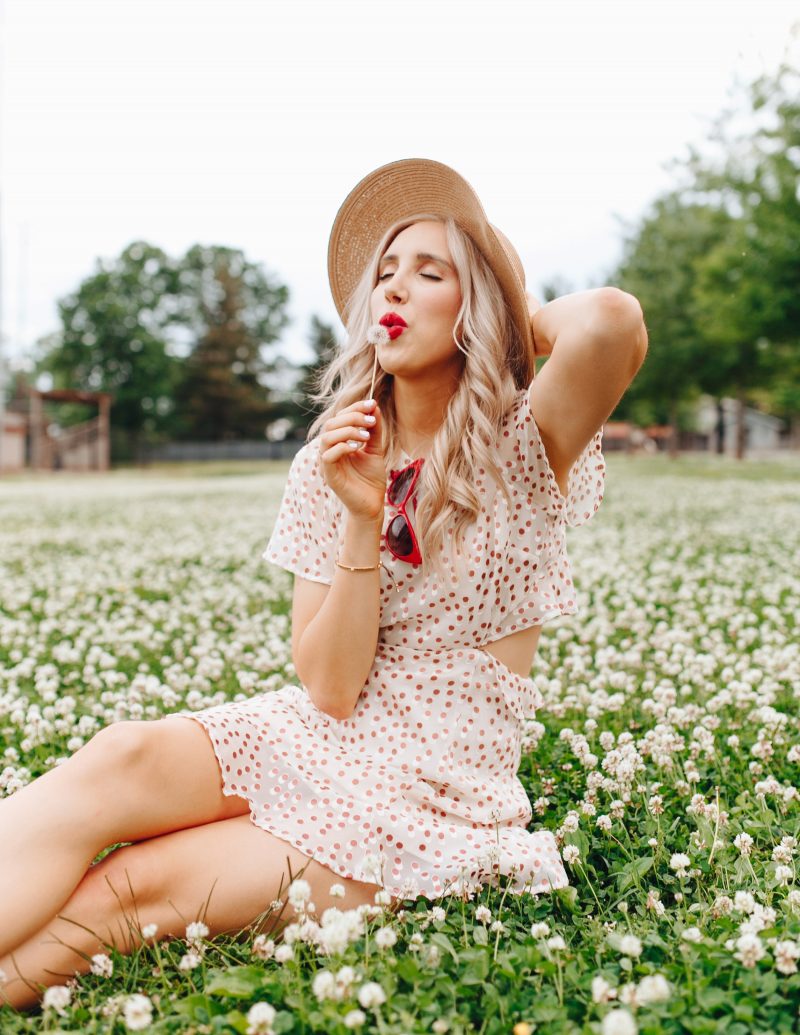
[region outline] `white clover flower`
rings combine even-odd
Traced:
[[[187,971],[197,968],[202,962],[202,958],[200,954],[192,948],[190,951],[183,955],[178,965],[179,969],[183,971]]]
[[[628,1010],[618,1009],[614,1009],[605,1015],[603,1019],[601,1029],[602,1035],[637,1035],[638,1028],[632,1015]]]
[[[450,1022],[444,1018],[439,1018],[434,1021],[431,1027],[435,1035],[444,1035],[450,1028]]]
[[[547,937],[550,933],[550,927],[546,922],[543,921],[539,922],[534,922],[531,926],[530,933],[533,938],[540,939]]]
[[[684,853],[673,853],[670,859],[670,868],[676,871],[681,871],[687,869],[691,863],[690,857]]]
[[[637,1000],[640,1005],[646,1005],[652,1003],[667,1001],[671,995],[671,987],[667,979],[662,974],[652,974],[642,978],[637,987]]]
[[[277,963],[284,963],[294,959],[294,950],[291,945],[281,944],[276,947],[274,951],[274,958]]]
[[[626,934],[621,937],[619,941],[619,951],[624,955],[633,957],[637,957],[641,954],[643,947],[641,940],[636,936],[632,934]]]
[[[730,913],[734,904],[732,899],[726,895],[721,895],[716,897],[712,907],[712,915],[716,918]]]
[[[757,934],[748,933],[740,936],[735,942],[735,957],[741,962],[743,966],[749,969],[754,968],[757,962],[765,956],[765,950],[763,944]]]
[[[290,905],[296,910],[302,910],[310,899],[312,893],[310,884],[305,879],[295,879],[289,886],[287,896]]]
[[[382,949],[389,948],[396,944],[398,937],[395,930],[389,927],[385,927],[378,930],[375,934],[374,939],[377,946]]]
[[[101,953],[91,956],[90,972],[98,976],[111,977],[113,973],[114,967],[113,962],[109,956]]]
[[[45,1009],[52,1009],[61,1016],[64,1016],[66,1012],[66,1007],[70,1005],[72,992],[66,985],[55,985],[46,989],[42,1000],[42,1004]]]
[[[356,971],[352,966],[346,965],[338,970],[336,974],[336,980],[339,991],[342,998],[349,996],[352,991],[352,987],[358,978]]]
[[[591,988],[592,998],[595,1003],[606,1003],[611,1001],[616,998],[617,992],[606,979],[599,975],[597,975],[593,978]]]
[[[335,998],[337,997],[337,982],[334,974],[324,968],[318,972],[315,976],[312,983],[312,991],[318,1001]]]
[[[782,887],[786,887],[793,878],[793,869],[789,866],[780,864],[775,867],[775,878],[777,883]]]
[[[346,893],[345,887],[340,883],[335,883],[330,886],[329,893],[332,897],[344,897]]]
[[[800,943],[796,941],[785,940],[775,942],[773,950],[776,970],[785,975],[796,973],[798,969],[796,961],[800,956]]]
[[[596,827],[601,830],[607,832],[612,828],[613,824],[611,818],[607,815],[603,814],[603,815],[598,816],[595,822]]]
[[[702,933],[698,927],[694,926],[687,928],[682,932],[681,937],[684,941],[696,944],[702,942],[703,938]]]
[[[144,940],[148,940],[154,938],[158,931],[158,924],[154,923],[150,923],[141,928],[141,935]]]
[[[272,1035],[273,1030],[273,1025],[276,1015],[276,1010],[272,1005],[263,1001],[255,1004],[248,1010],[247,1017],[248,1026],[246,1030],[246,1035]]]
[[[191,943],[196,942],[208,937],[210,932],[208,927],[204,922],[196,921],[187,925],[185,934],[187,942]]]
[[[562,936],[558,935],[554,935],[547,940],[546,944],[548,948],[554,951],[564,951],[567,947],[566,943]]]
[[[482,923],[487,923],[491,921],[492,917],[491,911],[484,905],[479,905],[475,911],[475,919]]]
[[[353,1009],[344,1016],[343,1021],[346,1028],[353,1029],[361,1026],[367,1021],[367,1016],[361,1009]]]
[[[131,1031],[138,1031],[146,1029],[151,1025],[153,1016],[153,1006],[149,996],[137,993],[126,997],[123,1008],[123,1018],[126,1028]]]
[[[377,905],[390,907],[392,903],[392,896],[390,892],[385,889],[381,889],[374,894],[374,901]]]
[[[748,834],[744,832],[740,832],[734,839],[734,845],[740,851],[741,856],[746,857],[751,855],[754,843],[754,839]]]
[[[367,982],[358,990],[358,1000],[361,1006],[367,1009],[372,1009],[386,1003],[386,996],[381,985],[375,982]]]
[[[577,845],[566,845],[562,851],[562,857],[569,865],[579,860],[580,856],[580,851]]]
[[[446,911],[440,906],[433,906],[431,909],[429,914],[433,922],[440,923],[445,921],[446,917]]]
[[[734,896],[734,909],[739,912],[751,913],[754,911],[756,904],[754,897],[750,892],[741,891],[737,891]]]
[[[273,958],[275,949],[275,942],[267,937],[265,934],[259,934],[254,938],[252,948],[252,955],[259,959],[266,960]]]

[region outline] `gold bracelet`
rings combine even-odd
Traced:
[[[351,572],[359,572],[374,571],[380,568],[384,568],[392,582],[395,591],[399,593],[399,589],[390,570],[382,562],[378,562],[375,566],[364,567],[344,565],[337,557],[335,561],[336,566]]]
[[[381,566],[380,562],[373,566],[365,567],[359,567],[346,565],[340,562],[337,557],[336,564],[337,566],[347,571],[354,572],[375,571]]]

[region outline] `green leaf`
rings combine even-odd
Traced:
[[[205,990],[207,994],[213,994],[238,998],[248,998],[261,989],[266,980],[265,972],[262,967],[250,966],[245,966],[231,969],[225,972],[212,972],[211,979],[207,982]]]
[[[488,932],[486,928],[482,926],[476,926],[473,930],[473,939],[475,944],[485,946],[488,944]]]
[[[450,954],[457,963],[458,960],[458,954],[447,936],[441,932],[435,932],[430,937],[430,942],[440,947]]]

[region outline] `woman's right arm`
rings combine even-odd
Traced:
[[[295,577],[292,613],[292,651],[296,672],[317,708],[337,719],[350,717],[373,664],[378,638],[380,610],[379,602],[380,570],[353,573],[337,566],[331,586]],[[376,407],[357,402],[326,422],[320,438],[320,462],[325,481],[345,504],[345,523],[340,540],[339,557],[342,563],[356,567],[378,566],[383,519],[386,479],[380,415]],[[358,432],[362,427],[370,431],[370,437],[363,448],[352,449],[347,442],[361,439]],[[367,419],[370,414],[377,418],[373,424]]]

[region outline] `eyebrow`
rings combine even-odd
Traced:
[[[455,272],[453,266],[444,259],[431,253],[423,252],[419,252],[415,255],[417,260],[423,260],[432,261]],[[380,259],[379,266],[390,261],[397,261],[397,256],[393,254],[389,254],[384,256]]]

